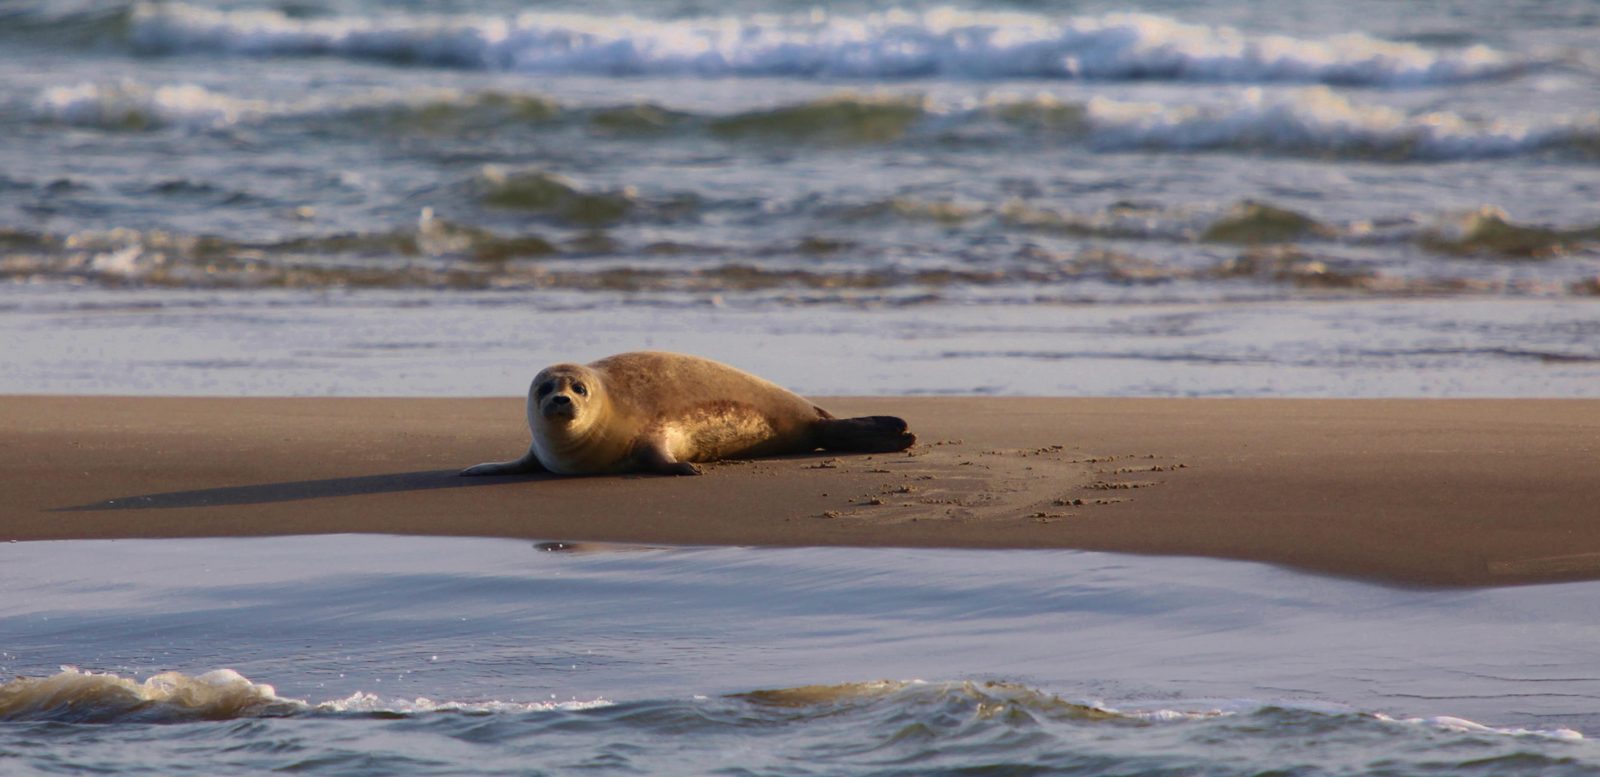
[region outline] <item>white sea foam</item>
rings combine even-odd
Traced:
[[[1160,709],[1131,711],[1119,711],[1113,708],[1097,704],[1096,708],[1109,713],[1120,715],[1134,719],[1157,723],[1169,723],[1200,720],[1236,715],[1236,712],[1219,709],[1189,710]]]
[[[1246,699],[1223,700],[1197,709],[1150,708],[1127,710],[1120,710],[1097,703],[1096,708],[1122,716],[1157,723],[1175,723],[1245,715],[1271,708],[1284,708],[1312,712],[1326,715],[1361,714],[1342,706],[1329,703],[1297,702],[1287,705],[1279,703],[1268,705],[1258,701]],[[1446,716],[1411,717],[1399,718],[1382,713],[1367,713],[1373,719],[1387,723],[1426,727],[1458,733],[1474,733],[1499,736],[1534,737],[1567,741],[1580,741],[1585,739],[1584,734],[1569,728],[1530,729],[1512,726],[1490,726],[1460,717]]]
[[[226,96],[194,84],[177,84],[152,87],[125,80],[105,83],[86,82],[46,89],[35,99],[34,111],[44,118],[73,125],[123,129],[137,129],[173,125],[201,128],[221,126],[264,116],[278,109],[268,102]]]
[[[1308,150],[1440,159],[1473,158],[1510,155],[1600,136],[1600,116],[1564,117],[1540,125],[1500,119],[1476,120],[1448,112],[1408,113],[1391,107],[1358,103],[1326,87],[1314,87],[1270,96],[1257,88],[1243,89],[1229,101],[1204,104],[1172,104],[1126,102],[1094,97],[1084,107],[1092,143],[1103,148],[1152,147],[1174,149],[1248,148],[1285,151]]]
[[[1568,741],[1580,741],[1585,739],[1583,734],[1572,729],[1561,727],[1546,729],[1530,729],[1518,727],[1492,727],[1459,717],[1443,716],[1396,718],[1380,713],[1373,716],[1378,720],[1408,725],[1425,726],[1453,732],[1516,736],[1527,736]]]
[[[671,20],[564,13],[526,13],[513,17],[398,15],[298,19],[269,9],[225,11],[165,3],[139,5],[132,16],[131,39],[136,48],[157,53],[207,51],[256,56],[331,56],[473,68],[609,74],[787,75],[803,77],[1142,78],[1213,81],[1316,82],[1401,86],[1449,83],[1503,77],[1530,65],[1491,48],[1433,49],[1354,33],[1318,40],[1245,33],[1229,27],[1189,24],[1164,16],[1126,13],[1061,18],[1025,13],[982,13],[946,8],[917,12],[897,10],[860,17],[830,14],[734,16]]]
[[[432,102],[470,104],[475,96],[451,89],[373,89],[354,95],[309,98],[296,101],[274,101],[227,95],[193,83],[151,85],[125,79],[116,81],[88,82],[44,88],[32,103],[34,114],[43,119],[70,125],[125,130],[176,127],[201,130],[255,122],[274,117],[324,115],[374,108],[402,108]]]
[[[323,712],[360,713],[419,714],[437,712],[456,712],[480,714],[542,712],[558,710],[570,711],[592,709],[609,706],[613,703],[604,699],[536,702],[476,701],[437,701],[423,697],[409,699],[381,697],[368,692],[357,692],[343,699],[329,701],[316,705],[316,709]]]
[[[1186,151],[1227,149],[1416,160],[1470,159],[1509,156],[1565,147],[1585,152],[1600,139],[1600,112],[1516,120],[1492,116],[1478,117],[1446,111],[1408,111],[1355,97],[1324,85],[1270,89],[1250,87],[1210,92],[1207,97],[1164,102],[1132,101],[1094,97],[1085,102],[1064,101],[1048,93],[1029,95],[1000,89],[980,100],[948,105],[925,99],[925,111],[938,117],[927,125],[934,131],[959,131],[962,124],[981,116],[998,117],[1010,124],[1036,129],[1103,150],[1150,149]]]

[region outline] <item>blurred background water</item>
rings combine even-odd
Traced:
[[[1600,386],[1600,150],[1600,16],[1588,2],[1346,3],[953,3],[601,2],[92,2],[5,0],[0,14],[0,278],[0,326],[15,361],[0,390],[81,393],[515,393],[532,367],[651,343],[729,360],[811,392],[1595,396]],[[141,345],[84,354],[110,332]],[[274,381],[236,374],[246,364],[273,364]],[[912,364],[859,378],[889,356]]]

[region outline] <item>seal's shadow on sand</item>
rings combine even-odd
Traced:
[[[51,512],[72,512],[234,506],[274,503],[324,498],[456,488],[479,487],[515,482],[545,480],[557,477],[547,473],[466,478],[458,475],[459,470],[449,469],[397,473],[365,476],[284,482],[127,496],[81,505],[57,508]]]

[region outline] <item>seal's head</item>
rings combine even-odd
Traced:
[[[595,423],[604,404],[603,387],[599,375],[587,366],[573,364],[558,364],[542,370],[534,379],[530,386],[528,398],[528,411],[530,426],[543,428],[562,436],[581,436],[587,428]]]
[[[591,474],[616,470],[628,463],[627,456],[634,434],[620,434],[600,372],[587,366],[572,364],[557,364],[543,370],[532,380],[527,399],[527,414],[532,437],[531,451],[546,469],[562,474]]]

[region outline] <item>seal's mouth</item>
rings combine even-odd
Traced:
[[[576,405],[564,396],[558,395],[543,403],[541,410],[541,414],[546,421],[558,423],[567,423],[574,419],[576,412]],[[557,399],[567,400],[558,403]]]

